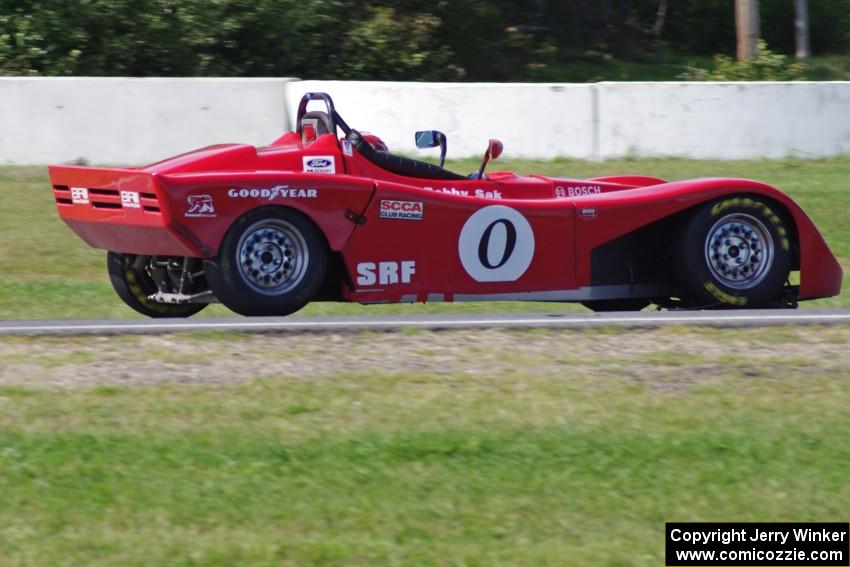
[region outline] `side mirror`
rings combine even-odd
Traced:
[[[489,139],[488,150],[489,159],[495,160],[499,158],[503,151],[503,146],[502,142],[496,139]]]
[[[490,139],[488,145],[487,151],[486,151],[479,170],[477,178],[482,179],[484,175],[484,171],[488,162],[492,159],[494,160],[499,158],[503,150],[503,146],[502,142],[496,139]]]
[[[441,150],[440,159],[440,167],[444,166],[447,149],[447,137],[441,132],[431,130],[433,131],[419,131],[415,133],[415,143],[417,148],[424,149],[431,148],[439,146]]]

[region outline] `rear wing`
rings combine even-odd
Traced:
[[[133,168],[102,168],[71,166],[49,166],[53,194],[59,215],[65,223],[87,243],[96,248],[126,253],[200,257],[206,255],[203,247],[173,220],[170,200],[154,174]]]
[[[49,170],[54,196],[61,216],[75,218],[98,219],[100,211],[113,215],[115,211],[136,210],[149,213],[161,213],[163,204],[168,202],[160,193],[160,189],[152,174],[135,169],[100,168],[73,166],[50,166]],[[69,205],[88,205],[67,209],[61,208]]]

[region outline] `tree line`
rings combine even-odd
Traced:
[[[736,53],[735,3],[727,0],[421,0],[117,0],[38,1],[0,0],[0,75],[181,76],[294,76],[319,79],[425,80],[476,80],[480,81],[557,80],[561,69],[608,59],[650,61],[662,54],[708,55]],[[820,0],[808,4],[810,43],[813,54],[846,53],[850,48],[850,0]],[[795,0],[763,0],[758,9],[761,35],[773,51],[795,53]]]

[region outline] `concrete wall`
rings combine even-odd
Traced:
[[[195,148],[224,141],[267,144],[291,126],[290,113],[286,110],[285,79],[70,78],[0,78],[0,163],[32,164],[61,163],[82,159],[95,163],[118,164],[144,164]]]
[[[292,84],[287,93],[290,107],[296,109],[303,92],[322,91],[332,95],[337,110],[351,127],[376,134],[386,142],[391,150],[415,153],[414,131],[435,129],[446,133],[448,140],[448,156],[453,157],[482,156],[491,137],[503,140],[506,151],[505,156],[547,158],[562,156],[589,159],[593,157],[593,91],[588,84],[488,84],[304,81]],[[437,155],[437,150],[431,150],[430,155]]]
[[[82,159],[95,163],[143,164],[212,143],[237,142],[265,145],[291,127],[298,100],[305,91],[324,91],[333,95],[337,108],[351,126],[380,135],[394,151],[414,152],[413,131],[438,128],[449,136],[449,157],[480,156],[492,136],[505,142],[505,157],[607,159],[628,156],[638,157],[671,156],[729,159],[796,156],[810,158],[850,153],[850,83],[609,83],[587,84],[479,84],[304,81],[281,79],[0,78],[0,163],[32,164],[61,163]]]
[[[792,82],[788,83],[603,83],[598,85],[599,135],[600,157],[605,159],[630,155],[641,157],[670,155],[695,158],[740,159],[765,157],[776,158],[792,156],[812,158],[850,153],[850,82]]]

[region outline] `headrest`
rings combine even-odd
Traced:
[[[297,131],[301,136],[303,144],[309,144],[313,142],[320,136],[324,134],[330,133],[330,120],[326,112],[319,111],[306,112],[297,127]]]

